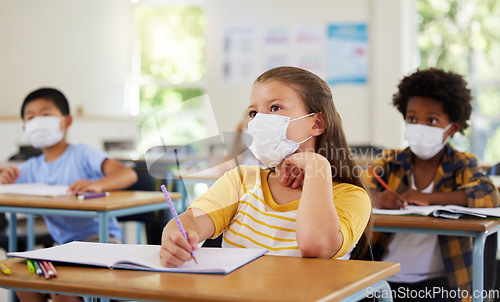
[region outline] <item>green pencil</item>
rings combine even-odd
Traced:
[[[35,269],[31,260],[30,259],[26,259],[27,264],[29,272],[31,273],[35,273]]]
[[[37,261],[32,261],[33,265],[35,269],[36,274],[41,276],[43,273]]]

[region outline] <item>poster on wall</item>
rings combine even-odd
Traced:
[[[256,73],[255,69],[256,63],[256,35],[254,26],[234,25],[225,27],[224,31],[222,45],[222,61],[220,73],[222,81],[226,83],[239,84],[247,84],[252,82]]]
[[[279,26],[276,25],[262,28],[261,59],[262,65],[264,70],[280,66],[296,66],[311,71],[324,78],[325,72],[325,50],[325,31],[324,26],[306,25],[287,26],[283,25]]]
[[[329,24],[327,28],[327,40],[326,44],[327,48],[327,81],[329,85],[348,84],[363,84],[367,82],[368,72],[368,44],[367,25],[363,23],[336,23],[334,24]]]

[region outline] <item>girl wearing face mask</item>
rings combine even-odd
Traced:
[[[166,266],[177,266],[191,259],[191,251],[203,240],[223,234],[222,248],[266,248],[269,254],[323,258],[357,258],[362,256],[369,240],[371,209],[370,200],[352,161],[342,128],[341,120],[335,108],[330,89],[324,81],[310,72],[294,67],[279,67],[267,71],[255,80],[250,96],[248,134],[253,139],[249,144],[250,150],[267,168],[256,166],[239,166],[224,175],[180,217],[189,239],[185,240],[175,223],[169,222],[164,229],[160,257],[161,263]],[[288,186],[299,173],[304,173],[303,186]]]
[[[393,103],[403,116],[406,122],[405,137],[410,146],[403,150],[384,150],[382,158],[373,164],[375,171],[389,186],[392,190],[385,190],[370,174],[366,174],[372,193],[373,206],[384,209],[400,209],[409,204],[416,205],[447,205],[452,204],[471,207],[497,207],[499,203],[499,196],[496,188],[478,165],[474,154],[458,152],[448,144],[448,139],[456,133],[465,131],[471,112],[471,93],[461,75],[436,69],[430,69],[416,72],[404,78],[398,86],[399,90],[394,96]],[[377,259],[381,260],[401,263],[401,272],[388,278],[393,290],[432,290],[432,288],[470,290],[472,273],[472,239],[468,237],[460,237],[398,233],[396,234],[375,234],[374,254]],[[436,296],[436,301],[448,301]],[[471,264],[463,266],[458,263]],[[456,260],[450,261],[453,255]],[[458,261],[456,256],[464,262]]]

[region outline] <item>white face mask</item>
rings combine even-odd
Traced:
[[[449,129],[452,124],[451,123],[445,128],[435,127],[426,125],[418,124],[407,124],[404,138],[409,142],[410,149],[415,155],[421,159],[425,160],[429,159],[433,157],[439,152],[443,149],[447,142],[448,136],[443,142],[443,137],[445,132]]]
[[[296,120],[313,115],[315,112],[292,120],[288,117],[274,114],[265,114],[257,113],[255,117],[248,124],[248,132],[252,137],[252,143],[248,146],[256,158],[260,160],[266,167],[275,167],[283,161],[288,156],[292,154],[298,149],[299,145],[311,138],[311,136],[298,143],[286,138],[286,134],[289,123]]]
[[[65,133],[61,129],[60,124],[61,118],[54,116],[39,116],[41,117],[36,117],[26,122],[24,126],[25,134],[29,142],[36,148],[44,148],[52,146],[61,141]]]

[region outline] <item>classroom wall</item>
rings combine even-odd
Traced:
[[[0,0],[0,100],[0,119],[8,116],[7,129],[12,117],[18,117],[20,104],[28,92],[41,86],[52,86],[60,88],[68,97],[74,113],[80,110],[86,117],[120,117],[129,116],[131,105],[131,69],[132,5],[129,0],[60,0],[42,1],[20,0]],[[221,47],[224,30],[231,25],[254,25],[257,29],[275,25],[325,27],[328,23],[349,22],[362,22],[368,24],[370,65],[367,83],[362,85],[337,85],[332,87],[336,105],[343,119],[344,129],[350,144],[373,144],[381,146],[402,146],[402,118],[390,104],[392,95],[400,78],[411,70],[415,55],[414,0],[377,0],[327,1],[317,0],[301,1],[279,0],[268,1],[222,0],[210,0],[205,3],[207,10],[207,60],[208,64],[207,85],[208,92],[220,131],[233,131],[243,115],[249,101],[249,93],[253,79],[264,71],[264,67],[256,68],[251,80],[240,83],[229,83],[221,79],[219,71],[223,57]],[[123,137],[114,130],[121,128],[112,126],[97,133],[106,137]],[[0,148],[0,161],[17,148],[5,150],[4,143]],[[7,135],[9,141],[23,141],[14,130]],[[262,55],[262,51],[256,50],[257,61]],[[98,136],[94,142],[102,141]]]
[[[2,141],[0,148],[0,162],[18,152],[19,146],[28,144],[23,134],[19,111],[23,100],[29,92],[43,86],[59,88],[68,98],[72,112],[76,117],[68,135],[71,142],[76,143],[84,142],[101,149],[105,141],[137,141],[138,132],[135,119],[130,117],[129,110],[130,53],[131,47],[131,6],[129,0],[59,0],[43,1],[21,0],[0,0],[0,130]]]
[[[73,111],[80,107],[86,115],[110,115],[119,116],[128,115],[128,100],[127,85],[130,73],[130,0],[57,0],[43,1],[21,0],[0,0],[0,86],[0,116],[18,116],[21,103],[28,92],[43,86],[51,86],[61,89],[70,100]]]
[[[229,26],[253,24],[256,32],[270,26],[284,25],[293,26],[311,26],[326,27],[328,23],[349,22],[358,22],[367,23],[369,30],[369,42],[370,64],[368,84],[348,84],[332,86],[332,90],[337,108],[343,119],[344,128],[349,144],[371,144],[397,147],[402,145],[402,120],[399,114],[390,104],[392,95],[402,74],[408,73],[412,66],[416,44],[415,36],[410,33],[417,30],[412,25],[415,19],[411,14],[415,12],[413,0],[360,0],[344,1],[340,0],[326,1],[319,0],[299,1],[276,0],[272,1],[258,0],[253,1],[235,0],[211,0],[207,6],[207,33],[208,89],[220,130],[225,131],[232,131],[248,106],[251,81],[244,83],[233,83],[223,80],[219,74],[224,58],[221,54],[223,38]],[[266,70],[262,69],[255,73],[253,78]],[[262,60],[262,50],[256,54]]]

